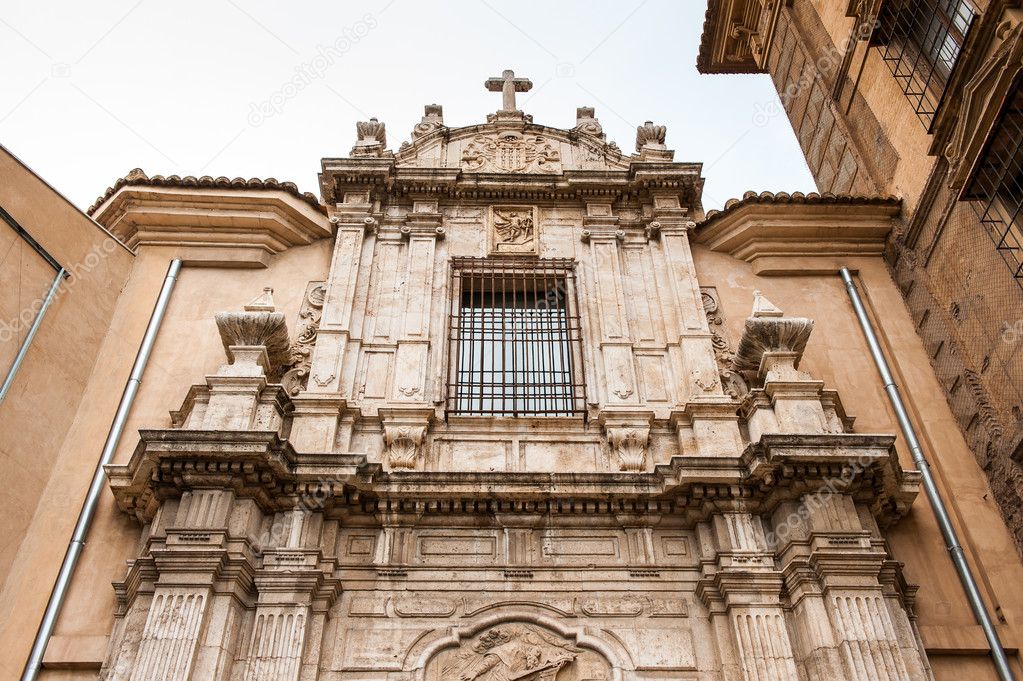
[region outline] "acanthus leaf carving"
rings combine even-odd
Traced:
[[[391,469],[406,470],[416,470],[427,426],[397,425],[383,425],[384,454]]]
[[[630,472],[639,472],[645,470],[646,464],[646,453],[649,443],[649,427],[612,427],[607,429],[607,439],[616,457],[619,470]]]
[[[326,291],[325,282],[309,282],[300,311],[296,331],[296,337],[289,349],[289,367],[282,376],[281,381],[289,395],[296,395],[306,388],[310,370],[312,349],[315,344],[320,322]],[[323,383],[316,381],[325,386],[334,377],[330,377]]]

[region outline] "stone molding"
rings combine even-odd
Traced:
[[[170,246],[189,266],[266,268],[270,257],[293,247],[309,244],[331,236],[333,231],[322,208],[279,188],[189,185],[185,184],[125,184],[119,186],[92,211],[93,217],[132,250],[147,246]]]
[[[327,507],[352,503],[379,508],[402,507],[454,512],[465,503],[510,513],[548,509],[550,504],[566,512],[611,513],[615,503],[653,503],[666,509],[698,516],[732,506],[765,514],[787,499],[797,498],[806,488],[853,472],[845,486],[855,498],[870,505],[880,526],[886,526],[905,514],[917,492],[919,473],[900,469],[893,447],[894,436],[827,433],[814,435],[764,434],[757,443],[749,445],[740,458],[676,456],[651,472],[594,473],[491,473],[481,497],[480,473],[405,471],[393,475],[359,454],[299,454],[274,432],[208,431],[174,429],[140,431],[141,441],[127,464],[111,464],[106,468],[119,509],[149,521],[163,499],[174,497],[195,486],[231,488],[240,497],[251,498],[267,512],[292,507],[297,495],[315,495]],[[325,481],[321,461],[325,458],[335,462],[334,475]],[[556,498],[547,491],[552,484],[559,490]],[[713,498],[714,508],[704,507]]]
[[[861,197],[805,197],[797,202],[775,195],[755,195],[734,203],[719,212],[710,212],[694,231],[694,242],[717,252],[726,253],[752,264],[754,274],[820,274],[837,272],[843,258],[854,256],[881,256],[889,233],[900,208],[899,200]]]

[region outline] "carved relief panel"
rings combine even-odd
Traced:
[[[430,681],[446,681],[450,679],[470,679],[482,681],[595,681],[611,679],[611,668],[605,659],[595,652],[578,647],[575,643],[537,625],[513,622],[498,624],[465,641],[459,647],[442,651],[427,667],[426,679]]]
[[[495,205],[488,208],[487,216],[488,254],[509,254],[538,255],[539,251],[537,210],[535,206],[519,206]]]

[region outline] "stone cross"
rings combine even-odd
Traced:
[[[501,111],[516,111],[515,93],[529,91],[532,87],[532,82],[526,78],[515,78],[513,70],[504,70],[501,77],[493,77],[485,81],[485,87],[490,91],[502,91],[502,106]]]

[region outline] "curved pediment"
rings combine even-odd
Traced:
[[[603,171],[628,169],[630,161],[613,142],[607,143],[598,123],[587,132],[579,127],[568,130],[521,122],[496,122],[458,128],[439,127],[403,145],[395,157],[397,167],[432,168],[458,168],[464,172],[485,173],[559,174],[566,170],[592,170]]]

